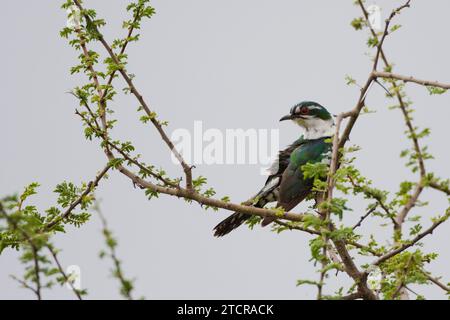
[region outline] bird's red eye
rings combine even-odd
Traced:
[[[306,106],[304,106],[300,108],[300,113],[303,114],[308,114],[309,112],[309,108]]]

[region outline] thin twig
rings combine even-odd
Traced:
[[[438,278],[431,276],[427,271],[423,270],[424,273],[428,280],[430,281],[448,293],[450,293],[450,287],[441,282]]]
[[[121,293],[125,298],[129,300],[134,300],[131,293],[132,287],[129,287],[127,284],[129,281],[124,277],[121,265],[121,262],[118,258],[116,253],[115,246],[108,244],[109,251],[110,251],[109,255],[113,262],[114,266],[113,275],[118,279],[121,284]],[[100,218],[102,225],[102,231],[106,239],[107,244],[108,243],[111,232],[108,228],[107,221],[105,217],[98,208],[96,211]]]
[[[56,218],[52,221],[48,223],[43,227],[43,231],[47,231],[49,230],[61,221],[70,216],[70,215],[75,208],[82,203],[83,199],[92,192],[94,191],[100,181],[106,174],[111,167],[108,163],[103,170],[98,174],[94,180],[89,182],[86,187],[85,191],[74,201],[70,205],[66,211],[61,215]]]
[[[280,220],[275,220],[274,222],[279,225],[283,226],[291,230],[297,230],[302,231],[308,233],[312,235],[321,235],[321,232],[311,229],[303,227],[297,225],[293,225],[289,223],[284,222]]]
[[[373,73],[375,77],[379,78],[392,79],[399,80],[405,82],[409,82],[418,84],[424,86],[438,87],[446,90],[450,89],[450,84],[448,84],[436,81],[432,81],[420,79],[410,76],[406,76],[389,72],[375,71]]]
[[[446,216],[437,220],[427,229],[412,239],[412,240],[402,244],[401,246],[396,249],[389,252],[382,256],[374,262],[373,261],[372,265],[379,265],[384,262],[396,255],[402,252],[412,246],[413,246],[423,238],[428,235],[433,233],[434,230],[441,224],[446,221],[448,217]]]
[[[12,227],[20,232],[26,241],[30,245],[33,257],[34,268],[33,269],[35,276],[35,281],[36,287],[31,290],[35,293],[38,300],[42,299],[41,291],[42,287],[41,283],[40,274],[41,270],[40,269],[39,259],[38,255],[39,249],[36,245],[33,240],[26,231],[21,228],[16,221],[9,216],[4,209],[2,204],[0,202],[0,214],[5,217],[5,218]],[[29,285],[25,285],[26,288],[31,289]],[[25,281],[19,281],[24,285]]]
[[[65,281],[65,283],[67,283],[78,299],[79,300],[83,300],[79,291],[74,287],[72,282],[67,275],[62,267],[60,262],[57,256],[57,252],[50,246],[52,245],[46,245],[47,248],[51,254],[56,265],[59,271],[59,272],[63,277]]]
[[[142,10],[142,5],[138,7],[137,7],[133,21],[128,29],[128,33],[126,37],[124,42],[121,47],[118,56],[120,56],[124,54],[129,43],[129,39],[132,37],[135,27],[138,18],[141,10]],[[108,92],[108,90],[111,85],[114,78],[116,74],[117,70],[114,70],[111,74],[107,82],[107,84],[100,99],[100,103],[105,103],[104,99]]]
[[[11,278],[21,284],[24,288],[28,289],[34,293],[35,295],[39,297],[40,293],[34,288],[25,282],[24,280],[20,279],[13,275],[10,275]],[[41,300],[40,298],[39,300]]]
[[[450,190],[448,186],[446,186],[439,184],[435,182],[430,182],[429,185],[432,188],[440,191],[444,193],[449,196],[450,196]]]
[[[365,215],[361,216],[360,220],[352,227],[352,230],[354,230],[360,226],[361,226],[362,222],[372,213],[377,209],[378,205],[379,204],[377,204],[369,210],[368,211]]]
[[[368,189],[364,189],[362,186],[355,182],[353,178],[349,175],[347,176],[351,184],[354,189],[360,189],[365,195],[369,196],[375,200],[376,200],[378,205],[381,207],[388,217],[391,217],[392,215],[389,209],[382,199],[369,190]],[[395,220],[392,221],[395,222]]]
[[[156,174],[144,166],[143,164],[131,157],[109,139],[105,141],[103,135],[101,135],[103,141],[120,154],[123,158],[137,166],[139,169],[165,184],[165,185],[170,186],[175,188],[179,188],[180,186],[166,179],[160,175]],[[76,110],[76,114],[81,117],[84,122],[92,129],[97,131],[101,130],[98,126],[94,126],[83,114]]]
[[[325,283],[324,282],[326,276],[327,270],[326,272],[325,268],[327,264],[327,246],[325,246],[322,248],[322,252],[323,258],[322,256],[321,263],[322,269],[320,272],[319,281],[317,284],[317,290],[318,288],[317,296],[317,300],[322,300],[323,296],[323,288]],[[326,239],[324,240],[328,241],[328,239]]]

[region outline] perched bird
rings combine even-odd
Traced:
[[[271,202],[277,202],[277,207],[281,207],[286,211],[290,211],[308,196],[311,192],[313,185],[313,180],[308,178],[304,178],[301,167],[308,163],[314,163],[324,161],[329,164],[331,156],[331,144],[328,139],[333,135],[333,131],[334,122],[331,114],[322,106],[316,102],[308,101],[303,101],[291,108],[290,114],[281,118],[280,121],[291,120],[303,128],[306,132],[301,137],[285,149],[280,151],[277,158],[269,170],[269,176],[263,188],[253,197],[244,204],[260,208]],[[214,229],[214,236],[219,237],[223,236],[227,234],[238,227],[251,217],[252,215],[236,212],[218,224]],[[266,226],[276,219],[268,217],[263,219],[261,225]]]

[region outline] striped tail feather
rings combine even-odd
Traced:
[[[252,217],[253,215],[236,212],[234,213],[222,221],[213,229],[215,237],[221,237],[229,233],[243,224],[244,222]],[[264,189],[254,197],[241,204],[251,206],[259,208],[263,208],[266,204],[275,200],[277,196],[275,190],[274,192],[275,184],[269,189]],[[266,223],[264,226],[270,223],[275,219],[269,221],[270,217],[263,219]]]
[[[277,219],[273,217],[265,217],[261,222],[261,226],[264,227],[268,225]]]
[[[229,233],[240,226],[247,220],[252,216],[250,215],[237,212],[236,212],[231,215],[219,223],[214,229],[214,236],[217,237],[221,237]]]

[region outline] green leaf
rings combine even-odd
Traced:
[[[356,30],[361,30],[365,24],[365,19],[363,17],[359,17],[354,19],[351,21],[351,26]]]
[[[428,86],[426,87],[430,95],[439,95],[443,94],[447,92],[447,89],[445,89],[438,87],[430,86]]]

